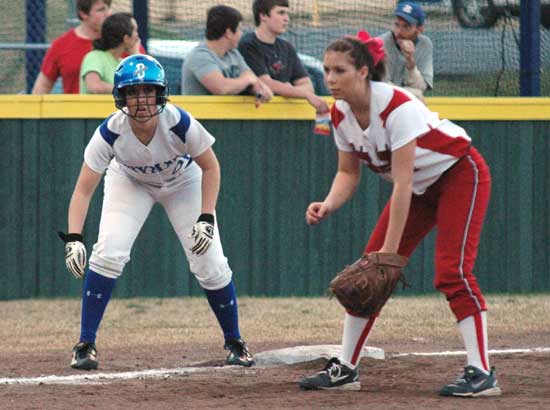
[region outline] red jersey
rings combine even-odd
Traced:
[[[60,75],[62,77],[64,93],[68,93],[79,94],[79,78],[81,62],[86,54],[93,49],[92,42],[94,40],[82,38],[76,35],[74,27],[63,34],[52,42],[52,44],[45,56],[42,64],[41,71],[49,80],[55,82]]]
[[[413,192],[419,196],[448,169],[469,151],[471,139],[464,129],[446,119],[440,119],[437,113],[432,112],[421,102],[406,90],[383,83],[371,81],[370,124],[366,130],[361,129],[348,103],[342,100],[337,100],[331,109],[331,117],[334,128],[334,139],[339,151],[352,152],[366,165],[384,178],[391,181],[391,153],[415,139],[417,140],[415,165],[413,177]]]

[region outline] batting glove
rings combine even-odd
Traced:
[[[65,261],[67,268],[77,279],[81,279],[84,275],[84,271],[86,266],[87,255],[85,246],[83,242],[83,238],[81,234],[76,234],[72,233],[66,234],[62,232],[58,232],[59,237],[65,242]]]
[[[194,244],[191,249],[191,253],[198,255],[203,255],[208,249],[210,245],[213,238],[214,232],[214,216],[211,214],[201,214],[193,227],[191,234],[188,236],[194,240]]]

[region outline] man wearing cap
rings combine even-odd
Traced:
[[[398,4],[394,13],[395,18],[393,30],[385,33],[381,36],[383,40],[386,53],[387,69],[387,80],[401,87],[405,88],[422,100],[424,92],[433,88],[433,48],[431,40],[423,34],[424,28],[425,14],[421,7],[413,2],[405,1]]]

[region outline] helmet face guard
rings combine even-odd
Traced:
[[[169,90],[163,67],[157,60],[150,56],[141,54],[136,54],[128,57],[120,62],[115,72],[114,81],[113,94],[116,108],[121,110],[125,114],[137,121],[141,122],[145,122],[162,112],[168,100]],[[149,114],[147,117],[132,115],[129,111],[127,105],[126,87],[137,85],[153,85],[156,90],[156,105],[153,111],[148,104]]]

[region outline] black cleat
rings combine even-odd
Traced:
[[[247,347],[246,343],[241,339],[234,339],[225,342],[224,349],[229,350],[229,353],[226,360],[226,365],[237,365],[247,367],[254,365],[255,361],[253,356]]]
[[[87,370],[98,369],[97,351],[96,347],[94,343],[84,342],[79,342],[74,346],[72,351],[73,355],[71,362],[71,367],[75,369]]]
[[[360,386],[358,370],[350,368],[340,363],[340,361],[336,358],[331,358],[325,367],[324,370],[312,376],[304,378],[300,381],[299,385],[302,390],[360,390],[361,386]]]
[[[492,367],[489,376],[479,369],[473,366],[466,366],[464,369],[464,374],[458,378],[458,379],[442,388],[439,393],[440,396],[472,397],[487,396],[498,396],[502,394],[496,378],[495,368]]]

